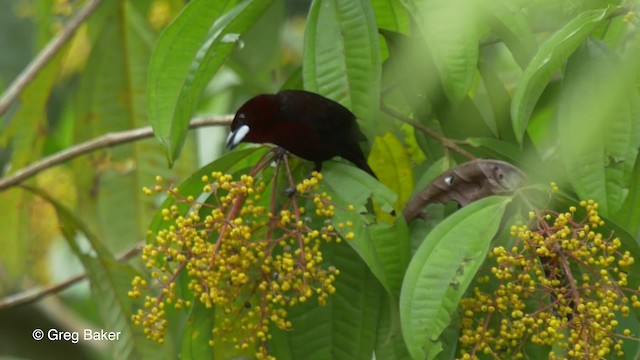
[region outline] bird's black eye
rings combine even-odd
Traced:
[[[444,181],[446,185],[450,186],[452,185],[454,180],[454,176],[453,175],[449,175],[444,178]]]

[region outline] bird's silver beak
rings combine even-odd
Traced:
[[[237,146],[245,137],[248,133],[250,129],[248,125],[242,125],[234,131],[230,133],[227,139],[227,148],[231,150]]]

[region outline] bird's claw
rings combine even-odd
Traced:
[[[297,192],[296,187],[295,185],[292,186],[284,190],[285,194],[290,198],[292,198],[296,193]]]

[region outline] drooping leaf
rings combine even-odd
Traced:
[[[504,209],[511,198],[493,196],[478,201],[458,211],[440,223],[426,238],[412,259],[406,273],[400,298],[400,313],[404,338],[410,353],[414,359],[434,358],[442,347],[438,339],[449,324],[453,312],[484,259],[492,239],[497,232]]]
[[[624,203],[614,218],[618,220],[619,224],[634,236],[639,237],[640,235],[640,207],[636,205],[640,204],[640,156],[637,156],[633,172],[629,180],[629,192]]]
[[[526,67],[534,53],[537,47],[534,34],[522,8],[518,4],[508,1],[494,0],[479,2],[480,8],[491,29],[505,44],[513,55],[514,58],[522,68]]]
[[[378,320],[385,293],[383,288],[365,264],[350,246],[342,244],[329,244],[323,249],[324,263],[340,270],[335,282],[336,291],[325,306],[319,306],[314,302],[310,301],[288,309],[288,318],[292,323],[294,331],[285,332],[277,329],[271,329],[273,338],[270,342],[271,353],[278,359],[325,359],[350,360],[355,359],[370,360],[375,346]]]
[[[473,82],[478,59],[478,47],[479,35],[477,27],[476,9],[473,1],[461,0],[415,0],[416,11],[412,13],[423,38],[429,48],[434,62],[442,81],[443,86],[448,98],[455,104],[461,102],[468,94]]]
[[[131,321],[133,302],[128,295],[131,281],[137,273],[128,265],[117,262],[109,251],[78,217],[69,209],[38,188],[25,187],[31,192],[43,198],[55,208],[62,232],[72,250],[81,261],[90,280],[92,293],[100,314],[104,323],[104,329],[111,329],[120,332],[118,340],[112,342],[114,357],[123,359],[136,358],[147,358],[168,359],[172,358],[172,347],[170,343],[165,344],[163,348],[145,338],[142,328],[137,326]],[[77,242],[79,236],[83,236],[91,246],[89,250],[83,250]]]
[[[628,77],[624,64],[604,42],[587,41],[569,60],[566,67],[566,76],[561,89],[560,100],[558,108],[558,136],[559,154],[567,172],[568,179],[580,198],[598,200],[601,213],[606,216],[616,213],[623,204],[631,173],[637,157],[640,140],[638,120],[640,116],[640,98],[635,87],[635,82]]]
[[[211,78],[224,62],[241,40],[241,36],[249,29],[271,4],[273,0],[246,0],[232,7],[236,1],[212,2],[205,0],[191,2],[172,24],[164,31],[152,55],[149,78],[149,116],[156,136],[165,147],[169,163],[172,164],[178,156],[185,139],[191,116],[205,87]]]
[[[603,9],[585,11],[555,33],[541,45],[538,51],[533,57],[520,78],[514,94],[511,109],[511,116],[516,137],[521,143],[534,108],[540,96],[555,72],[564,62],[608,15],[616,9],[613,5]]]
[[[76,117],[73,127],[74,142],[86,141],[111,132],[130,130],[148,125],[146,89],[148,64],[154,37],[153,32],[146,21],[145,14],[129,1],[108,3],[101,7],[94,24],[90,22],[94,44],[86,66],[80,76],[75,111]],[[179,167],[169,173],[163,160],[161,148],[152,138],[94,152],[89,156],[73,160],[74,171],[82,176],[76,176],[79,198],[79,208],[98,236],[103,239],[111,250],[120,251],[127,248],[144,237],[153,209],[146,204],[141,189],[159,175],[169,178],[183,174],[185,169],[195,166],[194,156],[186,157]]]
[[[403,338],[400,326],[400,322],[399,311],[396,299],[390,296],[386,296],[381,307],[380,319],[378,325],[378,329],[377,342],[375,352],[375,359],[382,360],[407,360],[411,359],[405,344]]]
[[[391,212],[394,193],[359,169],[349,165],[335,162],[328,165],[323,173],[324,179],[321,185],[331,195],[336,208],[334,213],[333,222],[337,230],[345,239],[349,239],[348,233],[353,233],[353,240],[349,240],[349,244],[354,248],[383,286],[397,298],[399,294],[402,278],[410,257],[409,234],[405,223],[401,219],[392,223],[371,224],[371,215],[366,213],[366,206],[369,199],[373,194],[381,205],[382,211]],[[349,206],[353,206],[353,210],[348,210]]]
[[[402,4],[401,0],[373,0],[371,2],[376,18],[376,23],[379,28],[401,33],[407,33],[409,29],[409,17],[407,9]]]
[[[0,148],[5,148],[8,156],[5,168],[9,174],[26,166],[42,156],[43,148],[47,135],[46,130],[49,120],[47,116],[47,103],[52,92],[57,75],[60,70],[66,51],[64,49],[55,56],[51,60],[22,92],[7,114],[0,121]],[[29,258],[29,247],[42,249],[47,245],[33,242],[37,239],[29,235],[33,230],[29,223],[38,219],[31,219],[32,215],[31,207],[35,205],[32,201],[33,197],[28,193],[19,189],[11,189],[0,193],[0,202],[4,210],[0,224],[4,230],[0,236],[0,241],[5,249],[0,256],[0,262],[6,274],[2,278],[8,280],[0,286],[0,293],[4,293],[5,287],[12,288],[22,282],[24,276],[30,276],[35,269],[29,269],[28,265],[35,262]],[[44,23],[49,24],[49,13],[46,19],[41,19]],[[50,33],[46,33],[47,38],[41,41],[48,40]],[[8,48],[6,52],[14,52]]]
[[[192,306],[187,323],[186,323],[181,342],[180,358],[187,360],[194,360],[206,358],[211,358],[215,352],[209,343],[211,339],[215,313],[212,309],[207,309],[203,304],[196,302]]]
[[[361,0],[314,0],[307,19],[303,59],[303,76],[305,89],[318,93],[337,101],[349,108],[360,119],[367,121],[374,121],[379,108],[381,61],[375,15],[369,1]]]

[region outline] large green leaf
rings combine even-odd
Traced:
[[[43,156],[43,145],[46,139],[49,121],[47,107],[68,46],[66,46],[49,61],[20,94],[18,100],[13,104],[8,113],[0,119],[0,149],[4,148],[8,157],[7,162],[2,164],[9,175]],[[37,237],[32,235],[36,231],[30,224],[39,220],[33,218],[33,195],[19,189],[11,189],[0,192],[0,202],[4,211],[0,219],[0,225],[3,229],[0,238],[3,249],[0,259],[4,273],[1,277],[0,294],[15,290],[25,277],[29,277],[39,270],[32,266],[35,260],[30,257],[34,255],[33,249],[44,250],[49,244],[38,243]],[[36,32],[41,32],[37,46],[42,46],[52,36],[50,27],[54,17],[47,6],[40,4],[39,11],[43,11],[39,21],[34,24]],[[15,49],[5,48],[7,59],[12,58]],[[8,38],[15,40],[14,34]]]
[[[110,3],[101,8],[91,25],[95,42],[86,67],[80,78],[76,108],[77,119],[74,125],[74,142],[86,141],[111,132],[128,130],[148,125],[146,96],[147,68],[153,41],[153,34],[146,21],[145,14],[129,1]],[[73,163],[75,172],[83,175],[76,178],[78,189],[79,207],[85,221],[90,222],[98,235],[112,251],[124,250],[143,238],[153,211],[140,190],[157,175],[169,176],[180,176],[184,169],[195,166],[194,158],[186,158],[172,174],[167,171],[160,146],[152,138],[96,152],[90,156],[76,159]]]
[[[153,52],[150,67],[148,90],[150,119],[156,136],[165,147],[169,163],[173,163],[179,155],[187,133],[189,122],[204,89],[212,77],[231,53],[241,41],[241,37],[257,20],[271,4],[273,0],[246,0],[232,7],[236,2],[229,0],[225,1],[193,0],[162,34]]]
[[[377,328],[377,341],[375,353],[375,359],[380,360],[407,360],[411,359],[404,342],[400,326],[400,318],[397,300],[391,296],[387,296],[381,307],[380,319]]]
[[[371,2],[375,15],[378,28],[395,32],[406,33],[409,31],[409,17],[407,9],[402,4],[401,0],[372,0]]]
[[[562,86],[558,108],[558,133],[559,153],[567,173],[568,180],[581,199],[595,199],[599,203],[601,213],[606,216],[616,213],[623,204],[631,173],[636,160],[640,139],[638,119],[640,118],[640,98],[635,87],[635,81],[628,76],[628,68],[604,42],[587,41],[569,60],[566,67],[566,75]]]
[[[102,329],[120,333],[118,340],[111,343],[114,358],[121,359],[172,359],[172,348],[170,343],[161,347],[145,338],[142,328],[135,325],[131,321],[133,302],[128,296],[131,282],[136,273],[130,266],[116,261],[108,250],[75,213],[39,189],[28,187],[27,189],[49,202],[55,209],[64,236],[72,250],[81,261],[89,278],[94,299],[104,324]],[[90,246],[90,250],[83,250],[78,242],[80,236],[84,237]]]
[[[344,224],[351,223],[352,226],[337,226],[337,230],[346,239],[349,232],[353,232],[355,238],[348,243],[354,248],[383,286],[397,299],[405,270],[409,260],[410,252],[408,230],[406,224],[401,220],[397,221],[392,224],[383,223],[371,224],[371,216],[364,212],[369,199],[372,195],[381,203],[382,211],[391,212],[394,195],[390,190],[359,169],[349,165],[335,162],[330,162],[323,173],[325,179],[321,185],[331,196],[337,207],[333,218],[334,224]],[[350,204],[354,207],[354,211],[347,210]]]
[[[201,178],[206,175],[210,176],[212,172],[217,171],[225,173],[230,173],[246,165],[247,160],[253,163],[257,162],[258,158],[264,154],[264,148],[254,147],[234,151],[204,166],[193,173],[186,179],[180,183],[177,187],[182,196],[193,196],[197,199],[202,193],[203,184]],[[176,204],[179,213],[184,214],[191,208],[190,204],[181,201],[171,196],[166,198],[155,213],[149,225],[149,232],[147,238],[147,242],[152,242],[159,231],[169,227],[171,224],[163,219],[162,209],[169,208]]]
[[[473,83],[478,59],[478,47],[479,35],[477,27],[476,10],[473,1],[465,0],[415,0],[416,10],[413,14],[419,29],[429,49],[434,62],[442,81],[443,86],[448,98],[454,103],[459,103],[466,97]]]
[[[640,155],[636,159],[636,163],[629,182],[629,192],[623,205],[614,218],[618,220],[619,224],[635,237],[640,238],[640,206],[637,205],[640,204]]]
[[[189,315],[189,319],[186,324],[181,341],[181,347],[180,358],[185,360],[210,359],[214,354],[214,350],[209,343],[215,323],[214,321],[215,315],[214,309],[207,309],[203,304],[196,302],[192,307]]]
[[[273,328],[273,338],[270,344],[271,351],[277,359],[303,359],[316,360],[333,359],[340,360],[371,359],[375,345],[378,321],[383,298],[385,294],[384,290],[365,264],[350,246],[342,244],[329,244],[323,248],[324,259],[323,263],[334,266],[341,271],[335,280],[336,293],[330,297],[326,306],[320,307],[312,300],[288,309],[288,318],[293,322],[293,330],[286,332]]]
[[[610,6],[605,9],[591,10],[581,13],[544,42],[525,69],[519,81],[513,96],[511,111],[513,126],[518,141],[522,141],[531,115],[540,96],[555,72],[564,62],[594,30],[600,24],[615,10],[615,6]]]
[[[526,67],[537,47],[534,34],[521,6],[515,2],[500,0],[491,0],[479,2],[479,6],[491,29],[504,43],[508,47],[514,58],[522,68]]]
[[[404,281],[400,298],[400,312],[403,333],[409,352],[414,359],[434,358],[443,348],[438,338],[447,327],[460,299],[483,262],[492,239],[497,231],[506,205],[510,201],[509,197],[491,196],[468,205],[444,220],[430,232],[415,254],[407,270]]]
[[[303,78],[306,89],[322,94],[339,102],[352,110],[358,118],[369,121],[375,120],[379,108],[381,64],[376,21],[370,2],[365,0],[316,0],[312,3],[307,22],[303,60]]]

